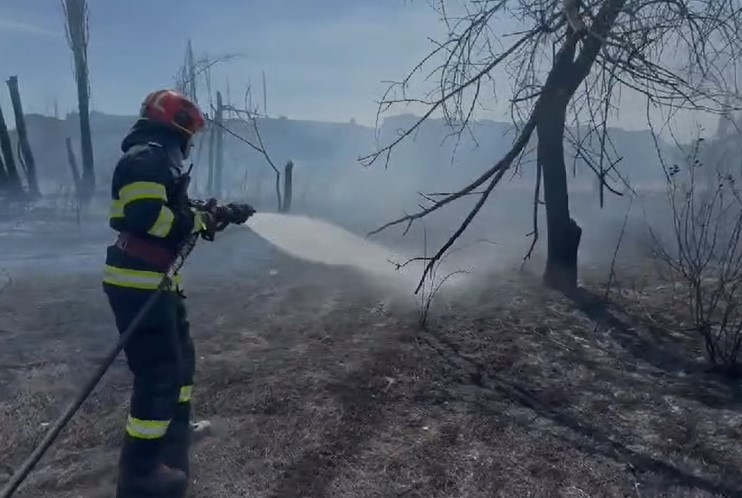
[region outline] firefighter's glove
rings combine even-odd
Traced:
[[[209,199],[199,209],[202,220],[201,236],[206,240],[213,241],[216,233],[222,231],[230,224],[242,224],[251,216],[256,212],[250,205],[233,203],[227,204],[220,204],[214,199]]]
[[[205,211],[201,211],[198,213],[200,225],[200,231],[199,231],[201,238],[208,241],[212,241],[215,239],[215,235],[218,230],[218,223],[215,215],[213,212]]]
[[[225,206],[229,211],[229,222],[235,224],[243,224],[256,212],[254,208],[248,204],[231,203]]]

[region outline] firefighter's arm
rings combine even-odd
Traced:
[[[189,208],[174,210],[167,206],[168,201],[166,187],[169,172],[165,169],[154,165],[142,158],[136,158],[126,164],[122,164],[122,170],[119,176],[118,202],[127,226],[131,230],[140,235],[147,235],[177,242],[182,241],[190,234],[201,230],[203,225],[200,214]]]

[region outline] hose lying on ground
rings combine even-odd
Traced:
[[[73,417],[100,381],[146,316],[152,309],[164,291],[169,288],[175,275],[183,265],[185,260],[194,248],[199,236],[198,234],[193,234],[181,248],[175,260],[171,265],[156,290],[146,302],[127,328],[121,335],[115,347],[110,350],[89,380],[85,384],[77,396],[51,426],[42,440],[17,471],[12,476],[0,494],[0,498],[10,498],[25,480],[57,438],[62,430]]]

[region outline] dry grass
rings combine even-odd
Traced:
[[[499,278],[494,289],[454,299],[436,312],[426,333],[415,327],[416,311],[386,298],[383,293],[360,286],[352,273],[282,261],[275,276],[264,269],[247,281],[191,281],[188,303],[200,360],[195,412],[215,423],[214,435],[195,446],[193,497],[459,497],[742,496],[742,420],[739,389],[703,371],[697,359],[702,351],[694,338],[668,328],[672,292],[642,283],[622,291],[608,309],[584,298],[575,302],[544,290],[527,277]],[[42,423],[51,420],[114,337],[110,315],[95,279],[79,278],[69,293],[70,279],[18,280],[0,300],[0,450],[4,472],[19,464],[42,434]],[[111,497],[118,439],[125,411],[129,377],[120,361],[17,497]]]

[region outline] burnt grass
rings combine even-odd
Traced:
[[[194,405],[196,416],[213,422],[213,434],[194,444],[191,497],[663,497],[742,497],[742,399],[738,385],[706,371],[701,343],[684,327],[677,311],[683,307],[672,287],[647,279],[616,287],[605,305],[602,286],[586,282],[583,294],[571,299],[542,288],[536,278],[525,275],[492,275],[481,289],[453,297],[441,296],[426,331],[417,326],[417,309],[361,283],[354,272],[281,260],[247,278],[221,279],[204,277],[187,280],[188,305],[199,359]],[[0,298],[0,482],[18,467],[114,340],[112,319],[95,276],[18,277]],[[128,398],[130,376],[121,358],[18,493],[18,497],[112,497],[117,454]]]

